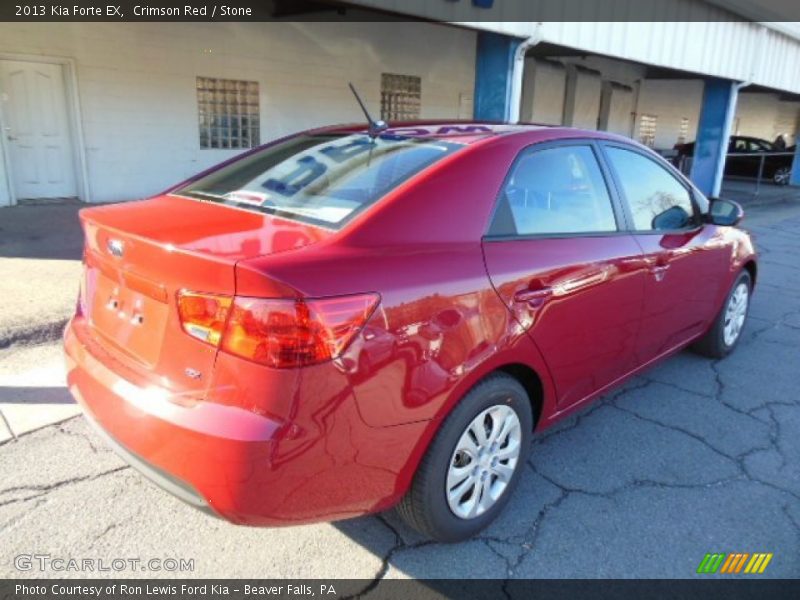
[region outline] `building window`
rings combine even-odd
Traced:
[[[639,128],[639,141],[643,144],[652,148],[655,146],[655,140],[657,120],[657,115],[642,114],[640,117]]]
[[[680,119],[681,121],[677,140],[677,144],[685,144],[688,134],[689,119],[685,117]]]
[[[413,120],[420,118],[421,100],[421,78],[416,76],[383,73],[381,79],[381,119],[385,121],[394,121]]]
[[[197,77],[196,83],[198,107],[200,148],[244,149],[260,145],[259,120],[259,89],[258,82],[202,77]]]

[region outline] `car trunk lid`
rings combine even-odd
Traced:
[[[162,196],[150,200],[86,209],[80,213],[86,239],[81,307],[94,339],[116,359],[137,371],[154,383],[175,393],[193,394],[205,390],[218,348],[190,336],[182,329],[176,299],[182,290],[233,297],[236,291],[235,264],[242,259],[299,248],[323,239],[329,232],[319,228],[227,206],[174,196]]]

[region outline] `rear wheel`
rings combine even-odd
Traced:
[[[728,355],[735,347],[738,342],[746,320],[752,286],[752,281],[748,271],[742,271],[737,278],[726,299],[724,306],[716,318],[710,330],[692,347],[699,353],[712,358],[721,358]]]
[[[533,427],[533,417],[527,393],[517,380],[505,374],[494,374],[475,386],[460,402],[444,422],[422,461],[409,490],[396,509],[399,515],[411,526],[430,538],[445,542],[455,542],[469,538],[487,526],[502,510],[518,481],[526,459]]]

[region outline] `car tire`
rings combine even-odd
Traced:
[[[791,175],[791,167],[781,167],[777,169],[773,175],[773,183],[777,185],[788,185]]]
[[[502,511],[518,482],[526,461],[533,429],[533,417],[530,400],[525,390],[517,380],[507,374],[493,374],[481,381],[465,395],[444,421],[422,460],[407,493],[396,508],[398,515],[409,525],[427,537],[442,542],[458,542],[469,538],[485,528]],[[518,450],[513,461],[509,458],[514,450]],[[482,426],[483,440],[478,440],[476,432],[479,436]],[[471,474],[461,480],[466,471]],[[496,432],[502,435],[491,437]]]
[[[747,271],[743,270],[736,279],[727,296],[722,308],[717,316],[708,332],[693,345],[693,349],[700,354],[712,358],[722,358],[731,353],[739,342],[749,308],[752,285],[752,278]],[[740,302],[744,302],[743,307]]]

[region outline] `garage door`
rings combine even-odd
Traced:
[[[525,76],[522,99],[521,120],[550,125],[561,125],[564,111],[564,101],[566,85],[566,71],[564,66],[559,63],[538,59],[527,59],[525,67]]]
[[[634,101],[633,89],[629,86],[606,80],[603,84],[600,112],[600,129],[622,135],[630,136],[632,132]]]
[[[574,127],[589,129],[597,129],[598,123],[602,82],[599,72],[572,65],[568,77],[565,108],[565,124]]]

